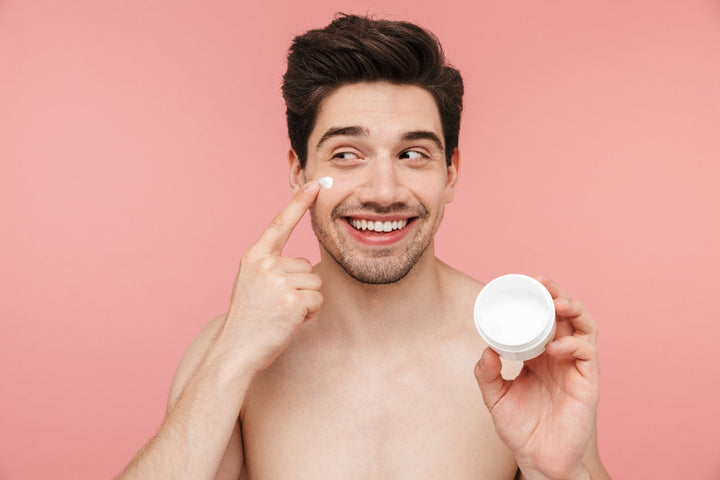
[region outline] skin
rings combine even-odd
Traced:
[[[345,85],[323,100],[310,140],[305,169],[291,150],[289,157],[292,200],[242,258],[228,312],[207,324],[183,357],[171,389],[166,419],[158,434],[137,454],[120,478],[243,478],[247,479],[316,478],[464,478],[513,479],[520,468],[520,478],[608,478],[599,460],[595,440],[595,415],[598,398],[596,326],[586,309],[552,281],[538,276],[554,297],[558,318],[557,336],[542,356],[527,362],[514,380],[504,380],[500,358],[485,346],[472,323],[473,301],[483,285],[435,258],[433,237],[441,221],[445,204],[452,201],[458,180],[459,154],[455,150],[451,165],[446,165],[439,113],[431,95],[419,87],[380,82]],[[321,249],[321,262],[313,267],[307,260],[282,257],[282,249],[296,224],[309,208]],[[383,237],[353,229],[347,218],[409,221],[406,228]],[[315,179],[327,175],[334,176],[333,189],[320,191]]]

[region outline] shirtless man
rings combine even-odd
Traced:
[[[435,38],[414,25],[346,16],[294,40],[282,89],[288,106],[290,183],[295,195],[242,258],[228,312],[206,325],[183,357],[171,389],[166,419],[159,432],[135,456],[120,478],[229,479],[419,479],[608,478],[598,456],[595,435],[598,382],[595,323],[581,303],[568,297],[553,281],[541,279],[554,297],[558,323],[556,338],[539,358],[528,361],[514,381],[502,379],[500,358],[483,343],[472,322],[473,301],[483,285],[435,258],[433,238],[458,181],[459,156],[457,145],[463,87],[459,72],[446,64]],[[282,257],[281,252],[293,229],[308,209],[320,247],[321,262],[313,267],[307,260]],[[317,179],[333,176],[333,188],[320,189]]]

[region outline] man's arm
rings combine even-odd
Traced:
[[[596,428],[583,459],[583,464],[591,480],[611,480],[611,477],[602,464],[599,454],[597,442]],[[518,469],[515,479],[518,480],[528,480],[528,478],[523,475],[521,470]]]
[[[289,344],[298,326],[315,315],[322,304],[321,279],[313,273],[311,263],[304,259],[282,258],[281,252],[292,231],[317,196],[319,185],[314,180],[298,190],[289,204],[276,216],[260,238],[244,255],[236,278],[228,313],[210,324],[200,334],[182,360],[171,389],[166,418],[160,430],[135,456],[119,478],[123,480],[153,478],[166,478],[199,480],[216,478],[216,474],[232,478],[239,475],[243,460],[238,417],[253,376],[270,365]]]
[[[231,380],[213,354],[211,344],[221,326],[222,318],[218,318],[209,323],[200,333],[183,357],[171,387],[165,422],[160,430],[135,456],[122,474],[120,479],[145,478],[199,478],[238,479],[243,464],[242,448],[237,417],[250,379],[241,377],[236,380]]]
[[[590,478],[594,480],[610,480],[611,477],[604,467],[600,459],[597,441],[597,427],[596,424],[587,450],[583,460],[585,467],[590,475]]]
[[[205,326],[197,336],[186,352],[181,361],[170,389],[167,406],[166,417],[170,415],[182,392],[199,365],[208,349],[211,341],[217,334],[222,325],[223,316],[219,316]],[[243,450],[241,430],[239,422],[236,422],[214,480],[238,480],[243,466]]]

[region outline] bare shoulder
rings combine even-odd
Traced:
[[[438,259],[438,264],[441,275],[443,275],[443,280],[452,282],[457,284],[475,288],[480,289],[484,284],[478,280]]]
[[[184,354],[180,362],[172,383],[168,399],[167,412],[171,410],[180,394],[195,370],[202,360],[210,344],[220,328],[225,316],[224,314],[216,317],[205,325],[196,336]]]
[[[442,320],[444,324],[456,333],[455,338],[460,339],[471,349],[473,355],[479,356],[484,344],[475,330],[473,318],[473,311],[475,299],[483,286],[481,282],[439,260],[437,264],[444,306],[444,315]]]
[[[438,266],[442,282],[450,300],[455,303],[467,306],[468,302],[472,305],[476,296],[484,286],[484,283],[454,268],[443,262],[438,260]]]
[[[443,262],[439,262],[443,282],[448,293],[448,297],[453,309],[465,328],[462,329],[473,347],[472,351],[478,361],[483,349],[487,346],[475,329],[473,318],[473,310],[476,297],[485,284],[451,267]],[[506,379],[511,379],[517,376],[522,368],[523,362],[510,360],[502,358],[502,376]]]

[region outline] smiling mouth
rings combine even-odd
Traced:
[[[362,231],[369,231],[377,233],[387,233],[403,229],[415,219],[413,218],[388,221],[380,221],[357,218],[348,217],[347,220],[350,225],[357,230]]]

